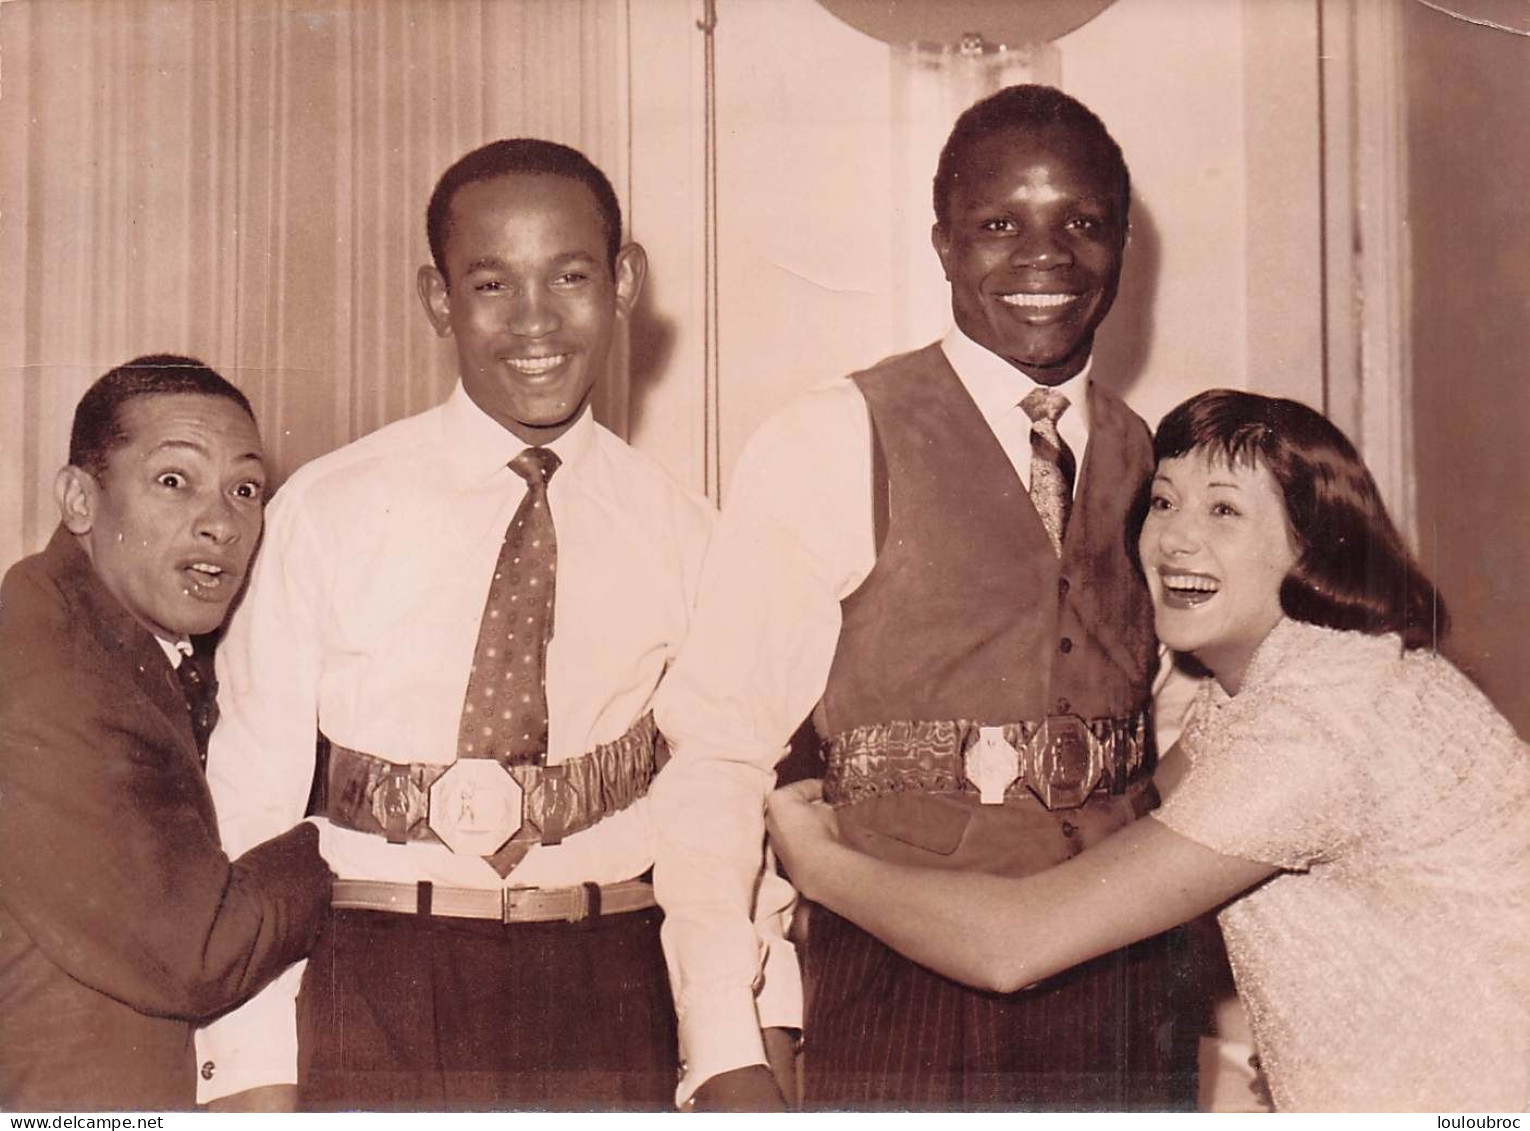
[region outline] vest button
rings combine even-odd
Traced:
[[[1066,598],[1070,589],[1070,581],[1065,577],[1060,577],[1058,583],[1058,590],[1060,598]]]
[[[1056,713],[1061,714],[1065,714],[1070,713],[1071,707],[1071,703],[1069,699],[1062,697],[1057,700],[1056,707]]]
[[[1059,649],[1063,654],[1069,654],[1074,646],[1070,638],[1064,637],[1060,640]]]

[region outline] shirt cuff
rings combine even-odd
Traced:
[[[306,963],[301,961],[288,969],[267,988],[234,1011],[195,1032],[197,1060],[197,1103],[204,1104],[264,1085],[296,1084],[298,1062],[295,997]]]
[[[676,1105],[684,1108],[698,1088],[708,1080],[725,1072],[744,1067],[767,1064],[753,989],[743,986],[725,993],[706,994],[706,1004],[688,1004],[680,1011],[679,1028],[683,1063],[680,1083],[676,1097]]]

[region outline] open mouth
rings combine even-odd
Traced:
[[[571,354],[557,354],[541,357],[519,358],[503,358],[504,363],[520,374],[533,377],[547,374],[559,368],[569,361]]]
[[[1197,607],[1212,599],[1220,591],[1220,582],[1212,576],[1200,573],[1160,571],[1163,603],[1169,607],[1184,609]]]
[[[182,567],[181,572],[187,580],[186,592],[196,598],[206,600],[221,600],[231,592],[237,581],[237,575],[216,564],[205,562],[194,562]]]

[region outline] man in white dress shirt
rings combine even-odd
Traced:
[[[693,631],[655,706],[675,755],[651,799],[662,839],[655,872],[690,1087],[728,1082],[740,1107],[757,1106],[772,1088],[757,1030],[755,987],[772,960],[747,920],[761,872],[762,802],[787,739],[810,713],[827,752],[826,793],[859,846],[888,860],[1023,875],[1072,856],[1150,807],[1152,755],[1145,713],[1156,652],[1147,589],[1125,554],[1127,511],[1153,468],[1147,427],[1089,372],[1094,333],[1114,302],[1127,235],[1130,180],[1120,149],[1090,110],[1051,87],[1011,87],[969,109],[952,130],[935,177],[933,242],[949,282],[955,326],[943,341],[806,393],[765,423],[742,454],[705,569]],[[1028,992],[1002,997],[965,989],[910,963],[846,921],[816,909],[808,933],[804,1074],[807,1105],[834,1108],[1160,1108],[1188,1102],[1194,1031],[1167,1015],[1157,956],[1120,952]]]
[[[249,594],[220,654],[222,721],[212,741],[209,776],[226,842],[236,852],[303,812],[314,777],[316,728],[325,747],[313,811],[336,880],[330,925],[306,966],[201,1034],[202,1098],[231,1106],[302,1106],[315,1109],[666,1108],[673,1102],[677,1049],[649,872],[654,838],[645,790],[666,753],[651,724],[650,697],[684,636],[713,512],[592,419],[588,402],[619,321],[629,316],[646,272],[642,247],[620,243],[621,214],[608,180],[579,152],[549,142],[514,138],[468,153],[441,177],[426,214],[433,262],[419,269],[419,294],[433,329],[456,342],[461,379],[444,404],[376,432],[301,469],[277,496]],[[501,716],[516,733],[514,749],[492,736]]]

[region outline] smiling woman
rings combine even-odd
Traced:
[[[863,856],[840,841],[838,821],[814,782],[777,791],[769,803],[772,841],[798,888],[937,972],[993,990],[1030,986],[1095,956],[1221,907],[1219,921],[1277,1107],[1283,1110],[1524,1109],[1530,1093],[1530,849],[1530,758],[1511,727],[1461,673],[1429,648],[1444,617],[1434,590],[1409,559],[1361,460],[1341,433],[1314,411],[1292,401],[1219,390],[1195,397],[1166,416],[1154,441],[1158,467],[1139,543],[1161,637],[1205,663],[1214,674],[1177,749],[1188,764],[1160,810],[1056,868],[1022,879],[910,868]]]
[[[1297,558],[1278,487],[1269,471],[1259,464],[1240,465],[1219,454],[1204,450],[1161,461],[1152,482],[1150,501],[1139,544],[1142,566],[1157,609],[1156,628],[1161,641],[1177,651],[1194,654],[1233,695],[1252,654],[1283,616],[1279,598],[1281,582]]]

